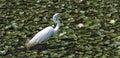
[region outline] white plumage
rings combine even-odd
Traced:
[[[31,44],[32,44],[44,41],[49,39],[49,38],[53,33],[54,35],[54,31],[52,27],[46,27],[46,28],[36,34],[29,42]],[[46,37],[46,35],[47,35],[47,36]]]
[[[50,36],[51,36],[56,33],[59,28],[60,24],[60,21],[55,19],[59,16],[59,13],[56,13],[53,17],[53,21],[58,24],[57,25],[55,28],[51,27],[52,26],[47,27],[41,31],[36,34],[26,45],[26,48],[29,49],[30,49],[30,47],[40,42],[48,40]]]

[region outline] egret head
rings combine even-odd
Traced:
[[[61,22],[60,21],[56,19],[60,16],[60,13],[57,13],[53,15],[53,21],[57,23]]]
[[[61,13],[57,13],[53,15],[53,18],[57,18],[60,14]]]

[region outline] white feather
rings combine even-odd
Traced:
[[[49,37],[53,35],[54,33],[54,29],[51,27],[46,27],[46,28],[36,34],[29,42],[29,44],[33,44],[41,42],[49,39]]]

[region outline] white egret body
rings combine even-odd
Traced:
[[[51,27],[52,26],[47,27],[41,31],[36,34],[26,45],[26,48],[29,49],[30,49],[30,47],[40,42],[48,40],[50,36],[51,36],[56,33],[60,26],[60,21],[56,19],[59,15],[59,13],[56,13],[53,17],[53,21],[58,24],[57,25],[55,28]]]

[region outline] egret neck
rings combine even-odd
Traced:
[[[56,33],[60,26],[60,21],[58,20],[57,19],[59,15],[59,13],[56,13],[53,17],[53,21],[58,24],[56,26],[54,29],[54,35]]]
[[[56,33],[60,26],[60,24],[59,19],[56,26],[54,29],[54,35]]]

